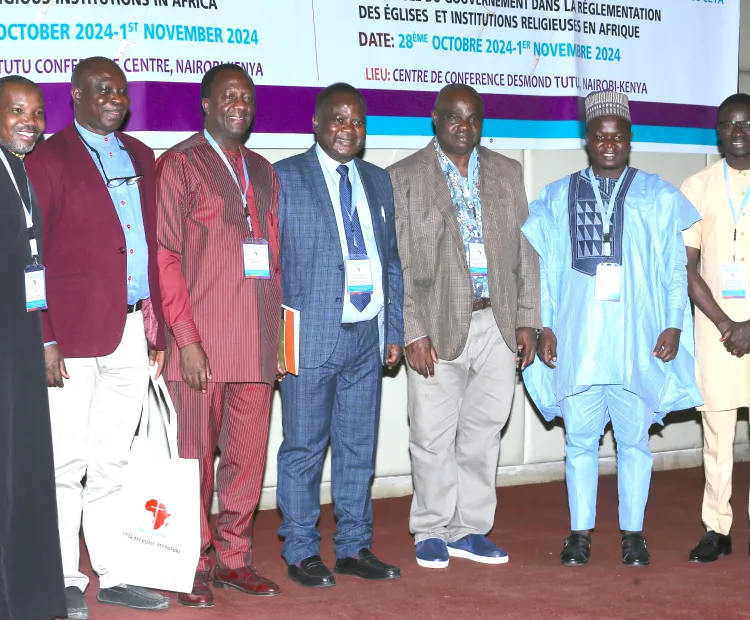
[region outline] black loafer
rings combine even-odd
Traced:
[[[65,588],[65,597],[67,609],[67,616],[68,620],[89,620],[89,610],[84,598],[83,593],[80,589],[74,586],[69,586]]]
[[[126,607],[131,609],[150,610],[164,610],[170,608],[170,599],[145,588],[131,585],[122,584],[117,586],[108,588],[100,588],[97,595],[97,600],[102,603]]]
[[[299,565],[288,565],[288,576],[291,580],[304,587],[315,588],[331,587],[335,585],[335,580],[332,574],[322,561],[320,555],[315,555],[301,561]]]
[[[588,564],[590,557],[591,536],[573,532],[565,540],[563,549],[560,555],[560,562],[565,565],[570,566],[578,566]]]
[[[387,564],[381,561],[368,549],[361,549],[357,558],[350,557],[337,559],[334,569],[335,573],[340,574],[354,576],[370,580],[386,580],[397,579],[401,577],[401,573],[399,568],[395,566]]]
[[[646,566],[650,564],[651,559],[646,540],[641,534],[625,534],[622,538],[622,561],[624,565],[639,566]]]
[[[731,537],[727,535],[722,535],[712,531],[708,531],[703,536],[696,547],[691,550],[689,557],[689,561],[695,563],[707,563],[715,561],[721,556],[731,555],[732,551],[732,546]]]

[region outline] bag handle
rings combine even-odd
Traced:
[[[157,366],[149,367],[149,385],[145,394],[140,423],[136,437],[148,438],[148,433],[150,424],[151,410],[149,398],[150,387],[153,387],[157,398],[161,400],[161,405],[158,409],[161,416],[169,449],[170,459],[179,459],[177,435],[177,426],[176,411],[165,382],[162,375],[156,381],[154,378]]]
[[[165,430],[170,454],[170,459],[179,459],[178,447],[176,411],[165,382],[162,375],[155,381],[153,377],[156,367],[155,365],[150,372],[150,379],[158,396],[162,399],[166,407],[159,407],[159,410]]]

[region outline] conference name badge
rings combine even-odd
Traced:
[[[46,290],[46,273],[45,268],[41,265],[30,265],[25,268],[25,282],[26,308],[27,312],[30,312],[47,309]]]
[[[470,274],[473,276],[487,276],[487,259],[484,244],[482,243],[469,243],[469,260]]]
[[[597,266],[595,286],[595,300],[609,302],[619,302],[621,295],[621,265],[610,263],[602,263]]]
[[[346,284],[346,291],[347,295],[353,295],[373,292],[373,285],[371,263],[370,259],[365,255],[350,255],[345,260]]]
[[[722,265],[721,270],[721,290],[723,299],[744,299],[746,296],[746,272],[744,264],[731,263]]]
[[[243,241],[243,256],[244,274],[245,278],[260,279],[270,279],[271,275],[270,270],[270,259],[268,243],[265,239],[248,238]]]

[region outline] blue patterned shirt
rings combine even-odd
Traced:
[[[447,182],[455,208],[459,227],[465,247],[467,265],[470,264],[469,243],[483,243],[482,222],[482,212],[479,188],[479,180],[480,166],[476,147],[473,151],[470,158],[467,177],[463,177],[458,169],[442,151],[436,138],[434,144],[436,153]],[[488,275],[472,275],[473,293],[473,298],[489,298]]]

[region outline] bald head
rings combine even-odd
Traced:
[[[85,128],[100,135],[107,135],[120,128],[125,120],[130,104],[127,81],[125,75],[119,66],[110,59],[102,57],[92,57],[81,61],[74,69],[71,79],[71,94],[73,99],[75,120]]]
[[[484,106],[481,96],[471,86],[460,84],[451,84],[443,88],[438,94],[433,108],[432,117],[435,128],[436,137],[443,152],[450,157],[464,157],[470,154],[479,143],[481,136],[484,111]]]
[[[117,63],[107,57],[96,56],[81,60],[75,67],[71,75],[71,84],[72,88],[80,88],[85,81],[92,73],[96,74],[101,70],[119,72],[125,80],[124,74]]]
[[[482,98],[474,88],[468,85],[462,84],[449,84],[440,90],[435,100],[434,109],[437,110],[451,102],[454,98],[467,99],[472,100],[477,103],[483,116],[484,110],[484,106]]]

